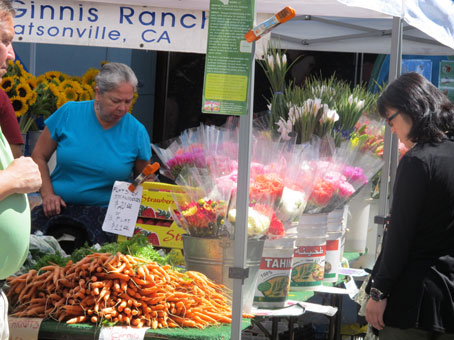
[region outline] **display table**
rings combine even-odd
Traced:
[[[29,340],[33,338],[41,340],[95,340],[100,339],[101,327],[94,325],[85,323],[69,325],[50,320],[43,320],[38,329],[34,329],[33,325],[37,325],[36,319],[32,319],[34,323],[21,322],[26,318],[10,318],[10,339],[20,339]],[[230,339],[231,328],[231,324],[225,324],[221,326],[214,326],[203,329],[183,328],[147,329],[143,338],[136,333],[133,337],[128,338],[151,340],[156,339],[201,340],[223,340]],[[242,329],[247,328],[251,323],[250,319],[243,319],[242,324]],[[117,330],[120,335],[116,335],[120,338],[125,338],[127,334],[131,334],[126,331],[121,335],[121,330]],[[108,340],[105,336],[103,339]]]
[[[98,340],[99,338],[101,327],[87,323],[71,325],[50,320],[38,320],[42,323],[36,327],[35,332],[38,340]],[[207,340],[230,339],[231,325],[227,325],[208,327],[204,330],[187,328],[160,329],[154,330],[148,329],[143,338],[147,340],[158,339]],[[271,318],[273,326],[272,334],[267,334],[270,339],[278,339],[277,327],[280,319],[284,318],[289,320],[290,339],[293,339],[293,326],[299,316],[303,314],[305,310],[302,307],[299,312],[287,315],[283,307],[280,314],[276,316],[271,316],[258,315],[253,319],[243,319],[242,324],[242,329],[245,329],[253,323],[257,325],[267,318]],[[338,311],[330,320],[331,325],[330,330],[330,339],[340,339],[340,317],[342,305],[342,296],[338,294],[331,294],[331,301],[330,305],[336,307]],[[309,291],[289,292],[289,300],[296,301],[305,302],[320,292]],[[10,318],[11,339],[30,339],[33,337],[17,337],[18,327],[11,327],[11,322],[20,326],[23,319]],[[359,258],[361,254],[357,253],[344,253],[344,257],[350,262]],[[340,285],[345,278],[341,275],[336,283],[325,283],[327,286]],[[328,294],[322,292],[319,294]],[[33,328],[28,325],[29,329]]]
[[[251,322],[260,329],[270,340],[278,340],[278,324],[281,319],[288,320],[289,338],[290,340],[294,340],[294,325],[297,321],[299,316],[304,315],[305,309],[301,307],[299,311],[294,308],[288,309],[289,313],[286,313],[287,308],[276,309],[277,314],[263,315],[257,315]],[[342,302],[342,294],[313,291],[290,291],[288,299],[293,302],[305,302],[307,301],[316,294],[330,294],[330,306],[337,308],[337,313],[329,317],[330,323],[328,339],[331,340],[340,340],[341,338],[340,332],[341,326]],[[350,264],[361,256],[361,253],[351,252],[344,252],[344,257]],[[346,276],[340,275],[336,283],[323,283],[324,286],[333,287],[331,286],[340,287],[343,283]],[[271,333],[260,324],[268,318],[272,321]],[[260,308],[256,311],[260,312]]]

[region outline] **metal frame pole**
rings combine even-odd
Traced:
[[[398,141],[396,136],[392,135],[390,127],[386,126],[385,132],[384,149],[384,153],[383,155],[385,163],[382,170],[380,190],[379,211],[379,218],[375,219],[376,223],[382,226],[377,228],[376,250],[379,248],[383,235],[386,217],[392,202],[392,191],[396,173],[398,158]],[[387,81],[391,82],[401,74],[402,50],[402,27],[403,23],[401,17],[393,17],[392,40],[390,58],[389,80]]]
[[[248,218],[249,196],[250,163],[251,145],[251,136],[254,100],[255,51],[255,41],[252,44],[250,77],[249,81],[248,98],[248,114],[240,116],[238,166],[237,199],[237,213],[235,227],[234,254],[234,268],[245,268],[247,251],[247,224]],[[231,339],[241,339],[242,306],[243,296],[243,287],[244,279],[234,278],[233,283],[232,316],[231,335]],[[254,3],[254,22],[256,13]]]

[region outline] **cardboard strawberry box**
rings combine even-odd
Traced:
[[[165,183],[155,182],[146,182],[142,184],[143,190],[140,208],[134,234],[139,233],[145,234],[153,245],[157,247],[183,249],[182,236],[186,231],[178,226],[172,219],[169,209],[175,210],[176,208],[172,195],[184,195],[182,188],[179,186]],[[121,241],[127,238],[123,236],[119,236],[117,240]]]

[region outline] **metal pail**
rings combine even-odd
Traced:
[[[229,278],[229,267],[234,267],[234,240],[225,238],[215,239],[192,237],[187,235],[183,235],[183,246],[186,269],[188,270],[201,272],[217,283],[223,284],[230,289],[233,289],[233,280]],[[246,265],[249,269],[249,277],[244,281],[243,290],[243,312],[250,312],[252,305],[264,244],[264,240],[248,239],[247,244],[247,256]]]

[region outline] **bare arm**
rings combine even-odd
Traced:
[[[29,157],[21,157],[15,160],[4,170],[0,171],[0,201],[11,195],[17,193],[24,194],[37,191],[41,185],[41,178],[38,167],[34,161]]]
[[[134,164],[134,178],[138,176],[142,171],[145,167],[146,165],[150,164],[150,161],[140,160],[136,160]]]
[[[47,127],[45,127],[36,144],[32,156],[33,160],[38,164],[42,179],[42,185],[40,191],[43,203],[43,209],[46,216],[52,216],[61,213],[61,206],[67,206],[60,196],[55,195],[51,181],[48,165],[48,162],[53,153],[56,149],[58,143],[51,138],[51,134]]]
[[[10,144],[11,150],[14,158],[18,158],[24,155],[22,153],[22,148],[20,144]]]

